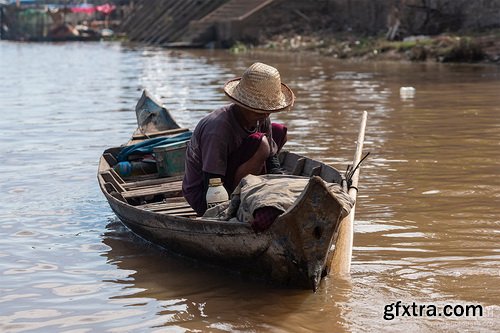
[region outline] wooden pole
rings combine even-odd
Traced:
[[[336,245],[330,265],[330,271],[335,275],[346,275],[350,273],[351,262],[352,258],[353,238],[353,228],[356,204],[357,190],[360,168],[360,166],[354,173],[352,180],[352,184],[349,190],[350,197],[356,201],[348,216],[343,219],[340,224],[338,234]],[[352,167],[356,167],[360,161],[364,142],[365,130],[367,119],[367,112],[363,111],[357,142],[356,149],[353,161]]]

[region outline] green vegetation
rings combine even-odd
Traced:
[[[249,50],[248,49],[249,47],[245,44],[241,42],[237,41],[229,48],[229,51],[234,54],[244,53]]]
[[[498,54],[494,52],[489,54],[486,48],[498,47],[499,32],[486,35],[468,36],[443,35],[433,36],[414,36],[401,41],[387,41],[384,36],[372,37],[342,36],[338,39],[330,36],[322,38],[307,36],[295,36],[288,39],[282,36],[268,41],[264,44],[256,47],[263,49],[281,50],[298,52],[302,51],[315,52],[322,55],[342,59],[352,58],[373,59],[381,59],[421,61],[456,62],[478,62],[483,61],[498,62]],[[250,47],[238,41],[230,50],[234,53],[245,52]]]

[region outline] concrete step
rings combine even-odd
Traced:
[[[273,2],[273,0],[230,0],[230,1],[219,7],[215,10],[206,16],[199,21],[214,22],[232,20],[240,20],[254,13],[264,7]]]
[[[215,26],[218,22],[243,21],[249,17],[273,2],[275,0],[230,0],[199,20],[190,22],[189,28],[181,38],[182,41],[186,43],[200,43],[212,41],[217,37],[215,31]]]

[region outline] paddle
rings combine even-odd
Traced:
[[[337,275],[344,275],[349,274],[351,265],[353,241],[353,229],[356,201],[348,216],[343,219],[340,224],[335,248],[332,259],[330,263],[330,271]],[[356,149],[352,165],[354,169],[352,170],[351,185],[348,191],[349,194],[352,199],[356,200],[359,175],[360,170],[359,165],[361,161],[362,151],[364,142],[365,130],[367,119],[367,112],[363,111],[357,142]]]

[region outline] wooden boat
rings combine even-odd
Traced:
[[[106,149],[99,161],[98,180],[101,190],[115,213],[124,224],[138,235],[167,249],[179,254],[221,265],[228,269],[290,287],[318,289],[321,279],[336,265],[333,270],[349,270],[352,247],[352,235],[345,237],[339,227],[342,223],[352,230],[354,207],[348,217],[343,217],[341,205],[328,189],[324,182],[345,184],[345,178],[337,169],[315,160],[289,152],[283,152],[279,155],[281,166],[289,174],[311,177],[303,192],[290,209],[284,213],[264,232],[256,233],[248,223],[224,221],[198,217],[181,194],[182,176],[161,177],[156,173],[126,178],[122,177],[113,169],[119,153],[123,148],[150,138],[167,137],[188,131],[177,124],[164,107],[145,91],[137,104],[136,111],[139,120],[147,118],[138,114],[153,110],[152,114],[161,115],[163,128],[150,119],[148,125],[140,124],[128,143],[119,147]],[[364,133],[364,122],[360,134],[354,165],[359,161]],[[358,169],[354,173],[350,195],[355,200]],[[347,239],[347,244],[339,244],[341,236]],[[340,249],[346,253],[339,254]]]

